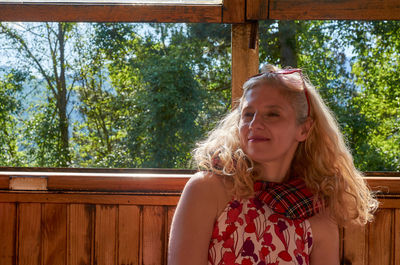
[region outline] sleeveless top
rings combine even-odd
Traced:
[[[209,247],[208,260],[208,265],[280,265],[293,264],[304,265],[309,264],[309,257],[311,253],[313,243],[311,226],[307,218],[313,215],[313,213],[305,218],[290,218],[281,213],[278,213],[270,208],[271,204],[264,199],[266,193],[261,191],[261,197],[259,190],[271,184],[265,184],[255,183],[255,196],[248,199],[234,199],[229,202],[215,223]]]

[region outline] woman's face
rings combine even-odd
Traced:
[[[290,163],[293,157],[299,142],[305,140],[304,126],[297,124],[295,111],[287,98],[284,97],[278,89],[267,85],[263,85],[252,89],[246,93],[241,115],[239,126],[240,143],[243,150],[252,160],[262,164],[275,162],[282,163],[286,161]]]

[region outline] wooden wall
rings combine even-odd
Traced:
[[[364,227],[348,227],[342,231],[342,247],[341,254],[343,264],[364,265],[400,265],[400,203],[398,202],[395,208],[383,208],[379,209],[373,222]]]
[[[126,204],[104,204],[101,197],[97,204],[77,203],[43,202],[0,202],[0,264],[4,265],[13,264],[47,264],[51,265],[64,264],[75,264],[79,265],[90,264],[106,265],[115,264],[166,264],[166,255],[168,232],[174,210],[174,206],[163,205],[161,199],[158,206],[150,204],[146,205]],[[107,200],[107,196],[100,195]]]
[[[169,229],[176,204],[179,199],[179,193],[187,180],[188,175],[166,177],[158,176],[134,176],[116,177],[92,176],[97,186],[85,185],[87,176],[83,178],[79,186],[61,188],[59,182],[56,189],[51,186],[59,180],[68,177],[45,173],[40,173],[42,179],[46,177],[48,185],[40,190],[30,190],[26,185],[22,191],[20,186],[13,184],[13,174],[0,173],[0,184],[4,184],[0,192],[0,265],[17,264],[69,264],[86,265],[135,264],[154,265],[167,264],[167,246]],[[370,177],[367,181],[377,189],[386,191],[380,197],[381,205],[374,222],[364,227],[350,227],[341,231],[341,255],[343,264],[396,265],[400,265],[400,177],[393,176],[388,178]],[[162,177],[165,182],[173,183],[163,191],[157,184]],[[79,174],[71,177],[76,184],[79,178]],[[115,180],[114,190],[106,189]],[[35,187],[35,183],[31,182],[30,186]],[[30,176],[32,181],[38,178]],[[6,189],[4,183],[9,183]]]

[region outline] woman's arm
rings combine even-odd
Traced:
[[[204,176],[204,173],[198,173],[187,182],[177,207],[172,223],[169,245],[168,262],[169,265],[206,265],[208,262],[208,249],[214,225],[218,212],[218,208],[221,185],[220,180],[213,176]]]
[[[339,265],[340,261],[339,256],[339,230],[337,225],[332,219],[329,215],[329,210],[324,213],[320,213],[309,219],[311,226],[313,237],[313,245],[310,260],[310,265]]]

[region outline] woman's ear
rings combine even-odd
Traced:
[[[313,122],[312,118],[308,117],[306,121],[302,124],[300,126],[298,133],[297,139],[300,143],[301,142],[305,141],[308,137],[311,131],[312,126],[314,121]]]

